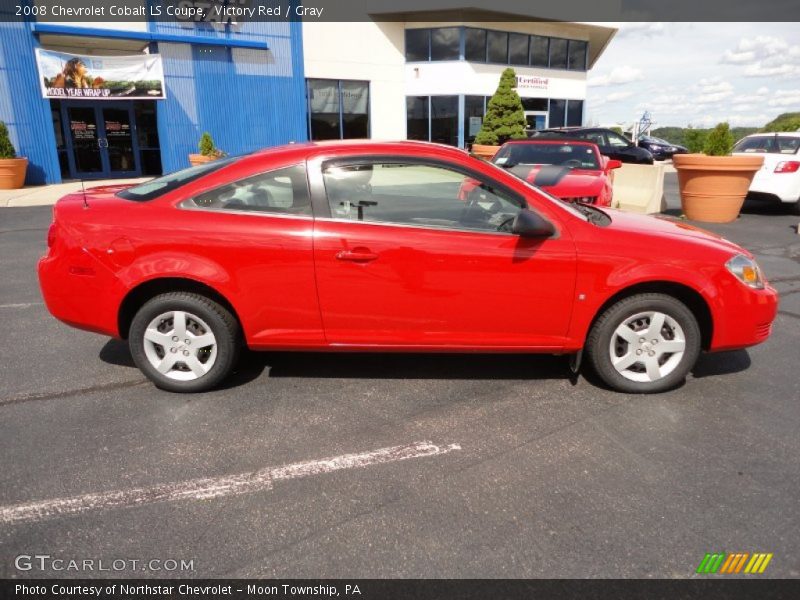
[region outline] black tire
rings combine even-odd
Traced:
[[[796,216],[800,216],[800,198],[798,201],[792,204],[790,204],[790,212],[791,214]]]
[[[143,373],[159,388],[167,391],[186,393],[207,391],[214,388],[231,373],[237,360],[241,346],[241,335],[237,320],[226,308],[202,295],[188,292],[173,292],[156,296],[144,304],[135,315],[129,331],[129,346],[134,362]],[[190,316],[196,316],[207,324],[216,339],[216,356],[213,364],[206,373],[194,379],[185,381],[174,379],[158,371],[148,358],[145,349],[145,332],[149,324],[160,315],[171,311],[184,311]]]
[[[695,364],[701,348],[701,333],[696,319],[693,314],[683,303],[671,296],[657,293],[645,293],[622,299],[604,311],[594,324],[587,339],[585,350],[590,364],[602,381],[614,390],[627,393],[657,393],[671,389],[682,383],[690,370]],[[631,317],[650,311],[661,312],[674,320],[683,331],[685,342],[684,354],[671,372],[659,379],[645,382],[631,380],[620,373],[612,364],[611,347],[612,337],[619,326]]]

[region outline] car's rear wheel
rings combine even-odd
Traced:
[[[211,389],[220,383],[233,370],[241,343],[238,323],[226,308],[202,295],[185,292],[175,292],[156,296],[141,307],[133,319],[129,334],[129,345],[134,361],[143,373],[161,389],[176,392],[197,392]]]
[[[682,382],[695,363],[700,352],[701,334],[696,318],[682,302],[666,294],[648,293],[628,297],[609,307],[596,321],[587,340],[586,348],[590,364],[601,379],[615,390],[631,393],[655,393],[670,389]]]

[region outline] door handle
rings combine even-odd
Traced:
[[[369,262],[377,259],[378,255],[369,251],[367,248],[357,248],[352,250],[341,250],[336,255],[336,259],[345,261],[358,262]]]

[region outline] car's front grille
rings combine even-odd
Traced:
[[[770,336],[772,326],[772,322],[767,323],[763,323],[756,325],[756,336],[759,341],[765,339]]]

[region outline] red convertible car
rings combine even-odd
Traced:
[[[524,140],[513,140],[505,143],[493,157],[492,162],[534,185],[567,202],[581,202],[603,207],[611,206],[613,191],[613,183],[610,175],[611,171],[622,166],[621,162],[601,155],[596,144],[582,140],[540,139],[535,138]]]
[[[182,392],[211,389],[232,371],[239,348],[296,350],[452,352],[518,352],[572,354],[576,370],[583,352],[600,377],[615,390],[641,393],[665,390],[681,383],[700,352],[746,347],[766,340],[776,313],[777,297],[749,252],[730,242],[680,222],[561,202],[502,169],[453,148],[417,142],[380,143],[360,141],[290,145],[197,166],[132,187],[100,187],[66,196],[55,205],[46,254],[39,263],[40,283],[48,309],[60,320],[80,328],[128,340],[134,361],[159,388]],[[458,197],[466,180],[480,182],[465,198]]]

